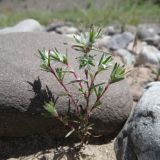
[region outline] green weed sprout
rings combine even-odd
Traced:
[[[97,76],[102,72],[109,69],[111,65],[112,61],[112,57],[103,53],[98,62],[95,59],[95,55],[92,55],[91,51],[95,49],[94,44],[101,34],[101,30],[97,30],[91,25],[89,32],[85,33],[81,33],[81,35],[74,36],[76,44],[72,46],[72,48],[84,54],[76,58],[77,64],[79,65],[79,69],[83,71],[85,79],[80,78],[77,72],[75,72],[73,67],[69,63],[69,59],[67,55],[62,53],[57,49],[51,50],[45,51],[47,50],[39,50],[40,57],[41,59],[41,63],[40,67],[45,71],[51,73],[64,90],[68,98],[69,104],[72,104],[74,106],[74,110],[76,114],[76,118],[71,118],[70,116],[66,115],[63,117],[59,115],[56,109],[56,102],[45,103],[44,107],[46,111],[51,115],[49,116],[55,117],[61,121],[64,125],[68,127],[70,131],[69,131],[65,137],[69,136],[73,133],[77,134],[81,141],[81,146],[87,143],[90,137],[93,136],[92,132],[93,128],[92,128],[94,124],[90,123],[90,118],[93,112],[101,106],[102,102],[101,100],[103,96],[107,91],[110,85],[119,81],[125,78],[125,67],[115,63],[112,69],[111,74],[108,80],[101,82],[98,85],[95,81]],[[77,92],[84,97],[85,102],[85,106],[78,104],[74,96],[70,90],[68,86],[64,81],[65,74],[72,74],[74,78],[69,84],[76,83],[78,86]],[[51,64],[52,61],[60,63],[61,67],[57,68]],[[96,97],[95,102],[91,104],[91,96],[93,93]]]

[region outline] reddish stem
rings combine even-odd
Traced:
[[[69,91],[64,84],[63,81],[58,78],[55,72],[51,66],[50,65],[51,72],[55,77],[57,80],[59,82],[66,92],[70,100],[72,101],[76,108],[77,114],[79,114],[79,107],[75,101],[73,97],[70,93]]]
[[[67,67],[70,68],[71,72],[75,78],[76,80],[80,80],[80,79],[77,75],[72,67],[68,64],[67,63]],[[84,87],[83,89],[83,85],[82,82],[79,82],[79,85],[82,91],[83,91]],[[87,97],[86,93],[83,93],[85,98]]]
[[[90,111],[91,113],[93,110],[96,106],[96,104],[102,97],[108,89],[111,83],[109,81],[108,83],[100,96],[98,96],[93,106]]]
[[[89,91],[89,87],[88,74],[88,70],[84,69],[86,70],[84,71],[86,76],[87,84],[88,91]]]
[[[88,86],[88,90],[87,103],[86,110],[88,110],[89,105],[89,101],[91,93],[91,90],[94,83],[96,77],[98,73],[97,71],[94,75],[93,80],[92,78],[90,86]]]

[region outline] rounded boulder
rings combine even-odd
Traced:
[[[70,39],[61,35],[44,33],[12,33],[8,34],[0,35],[0,109],[0,136],[15,137],[21,137],[38,133],[42,133],[53,129],[55,136],[61,137],[65,134],[61,134],[64,129],[62,125],[55,119],[47,118],[42,115],[44,110],[43,107],[44,102],[63,94],[64,92],[62,88],[51,74],[45,72],[40,69],[40,59],[38,56],[38,49],[42,49],[44,48],[49,49],[56,48],[62,52],[68,51],[69,61],[76,71],[81,75],[76,62],[75,57],[77,57],[79,53],[71,49],[72,39]],[[104,96],[102,100],[103,104],[100,109],[93,113],[91,120],[95,125],[94,125],[96,133],[106,136],[116,133],[121,129],[131,110],[132,106],[132,97],[130,93],[129,87],[125,80],[123,80],[110,86],[108,92]],[[68,98],[62,95],[58,102],[57,107],[59,114],[65,114],[68,109]],[[97,81],[101,81],[109,76],[109,71],[108,73],[101,75]],[[73,76],[68,76],[66,80],[73,80]],[[75,92],[75,97],[76,95],[75,88],[71,86],[71,91]],[[81,98],[78,99],[81,103]]]

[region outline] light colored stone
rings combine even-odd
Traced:
[[[40,32],[44,30],[44,29],[40,24],[39,22],[33,19],[27,19],[25,20],[19,22],[19,23],[12,27],[8,27],[3,29],[0,29],[0,32],[1,34],[6,33],[21,32]]]
[[[64,34],[64,36],[66,36],[72,39],[74,39],[75,34]]]
[[[109,40],[111,37],[109,36],[103,36],[100,40],[99,38],[95,44],[95,47],[100,48],[100,49],[107,48],[107,44]]]
[[[160,51],[156,48],[153,46],[151,46],[147,45],[149,46],[144,46],[141,51],[139,55],[137,57],[136,64],[140,64],[138,65],[143,64],[149,63],[152,64],[158,64],[160,60]]]
[[[141,51],[143,47],[147,45],[147,44],[148,43],[144,42],[137,40],[138,41],[134,42],[133,41],[129,43],[128,48],[127,46],[127,50],[128,50],[135,54],[136,55],[140,54]]]
[[[120,49],[116,51],[117,55],[120,55],[118,56],[122,57],[123,62],[126,64],[130,65],[135,63],[135,56],[131,53],[128,51],[124,49]]]
[[[73,27],[65,26],[60,27],[56,28],[55,32],[62,34],[75,34],[79,32],[77,28]]]
[[[143,92],[144,87],[150,82],[154,80],[155,75],[153,74],[151,69],[146,67],[142,67],[143,66],[139,67],[129,68],[127,70],[131,71],[127,74],[127,81],[129,84],[131,88],[131,91],[133,96],[133,100],[135,101],[139,101],[139,99]]]

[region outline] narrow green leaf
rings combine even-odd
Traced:
[[[75,130],[74,128],[66,134],[65,138],[69,137]]]
[[[114,67],[111,73],[110,79],[111,83],[114,83],[124,79],[125,75],[125,70],[124,66],[120,66],[120,65],[116,63],[114,66]]]
[[[40,55],[42,60],[44,61],[46,59],[44,54],[43,51],[39,50],[38,51]]]
[[[84,94],[86,92],[81,88],[78,89],[81,94]]]
[[[98,87],[106,83],[104,82],[97,84],[92,87]]]
[[[101,84],[98,88],[98,97],[102,94],[103,90],[103,86]]]
[[[112,57],[110,56],[106,57],[105,56],[105,61],[104,59],[103,64],[108,64],[112,61]]]
[[[90,79],[93,80],[93,76],[94,77],[92,73],[90,71],[89,73]]]
[[[72,81],[71,81],[67,84],[78,83],[83,82],[85,80],[74,80]]]
[[[98,97],[98,93],[96,88],[93,83],[93,89],[97,97]]]
[[[100,66],[102,64],[105,54],[103,53],[100,59],[98,66]]]
[[[46,65],[47,64],[42,63],[40,66],[41,69],[45,71],[50,72],[51,70],[49,69],[51,68]]]
[[[65,71],[64,73],[62,68],[55,68],[56,72],[57,75],[60,80],[63,80],[64,78],[64,76],[66,72]]]

